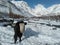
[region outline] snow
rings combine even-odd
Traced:
[[[16,45],[17,45],[60,45],[60,28],[56,27],[56,29],[57,30],[53,30],[54,27],[55,29],[55,27],[39,24],[42,23],[47,23],[45,24],[49,23],[49,20],[44,20],[40,19],[39,21],[34,21],[33,19],[33,23],[31,20],[31,22],[27,22],[29,23],[25,26],[25,28],[26,26],[25,31],[22,38],[22,42],[20,44],[18,40]],[[14,40],[13,38],[14,32],[13,28],[10,26],[5,27],[1,26],[0,27],[0,44],[3,45],[14,45],[16,44],[13,44]],[[54,22],[56,22],[55,25],[57,25],[57,23],[60,23],[55,21],[50,21],[50,24]],[[15,22],[16,22],[16,21],[15,20]],[[1,24],[1,23],[0,22],[0,24]]]
[[[26,27],[25,30],[25,31],[22,38],[22,42],[20,44],[18,40],[16,45],[56,45],[60,45],[60,21],[50,20],[45,20],[41,19],[35,20],[36,19],[31,19],[27,21],[24,21],[28,23],[25,27]],[[12,12],[15,14],[22,14],[20,15],[31,17],[32,15],[39,16],[43,15],[52,14],[50,15],[57,13],[55,14],[60,14],[60,10],[59,12],[60,8],[60,4],[58,5],[59,4],[55,5],[54,5],[50,7],[46,8],[42,5],[40,4],[36,5],[34,9],[30,8],[26,2],[22,1],[10,1],[14,4],[15,4],[18,9],[20,9],[20,11],[18,11],[12,4],[11,6]],[[0,45],[14,45],[16,44],[12,44],[14,43],[13,34],[14,36],[14,30],[11,26],[3,27],[4,24],[7,24],[7,22],[3,22],[2,24],[0,21]],[[0,11],[5,13],[9,13],[9,8],[7,8],[10,6],[8,4],[10,3],[6,2],[6,4],[4,3],[0,3],[0,4],[6,5],[4,6],[8,6],[8,7],[6,7],[0,5]],[[17,20],[12,23],[14,23],[18,22],[16,21],[21,19],[19,19],[15,19]],[[1,1],[0,0],[0,2],[1,2]]]
[[[60,13],[60,4],[56,4],[49,7],[47,8],[43,6],[45,5],[39,4],[35,5],[35,7],[33,8],[30,7],[27,2],[23,1],[11,1],[12,3],[16,5],[19,9],[22,9],[26,11],[24,12],[29,12],[31,14],[35,16],[40,16],[45,15],[45,16],[49,15],[47,16],[54,15],[59,15]]]
[[[47,9],[51,12],[48,13],[54,13],[59,14],[60,12],[59,13],[60,8],[60,4],[57,4],[53,5]]]
[[[9,4],[11,5],[11,9],[12,9],[12,11],[14,14],[21,15],[26,17],[41,16],[44,15],[44,16],[50,16],[50,15],[60,15],[60,4],[56,4],[49,7],[48,8],[44,7],[44,5],[41,4],[37,4],[37,5],[36,4],[34,8],[32,8],[28,5],[28,3],[24,1],[14,1],[14,0],[11,1],[11,3],[13,3],[14,5],[11,4],[8,1],[5,1],[4,0],[2,1],[2,0],[0,0],[0,4],[2,4],[2,5],[0,5],[0,12],[3,12],[3,13],[9,13]],[[18,11],[15,7],[16,6],[21,11]],[[4,5],[3,7],[2,5]],[[7,6],[6,8],[5,6]],[[16,5],[14,6],[14,5]]]
[[[8,13],[9,14],[9,10],[11,6],[11,11],[13,14],[21,15],[26,17],[33,17],[33,15],[27,11],[21,8],[21,7],[18,8],[18,5],[16,9],[16,6],[14,6],[15,4],[13,4],[12,2],[10,3],[8,1],[2,1],[2,0],[0,0],[1,3],[0,3],[0,11],[1,13]],[[20,9],[19,9],[20,8]]]
[[[35,13],[35,14],[39,16],[39,15],[42,16],[40,15],[44,15],[48,14],[48,10],[42,5],[41,4],[37,4],[33,10]]]
[[[24,14],[26,17],[30,17],[28,16],[33,17],[33,14],[31,14],[31,10],[27,3],[23,1],[10,1],[14,4],[15,4],[18,9],[20,9],[20,10],[23,16]]]
[[[9,13],[9,10],[8,12],[9,8],[0,6],[0,11],[4,13]]]

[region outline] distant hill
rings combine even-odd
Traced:
[[[2,15],[2,17],[8,17],[15,18],[28,17],[32,17],[33,15],[27,12],[24,11],[26,10],[21,10],[14,5],[16,4],[11,3],[13,2],[7,1],[0,0],[1,4],[0,2],[0,13],[1,11],[0,15]],[[23,13],[24,12],[26,13]]]

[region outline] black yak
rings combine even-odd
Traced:
[[[19,38],[20,43],[21,42],[21,38],[23,34],[23,33],[25,30],[25,26],[27,23],[23,21],[20,21],[16,23],[14,27],[14,33],[15,31],[14,36],[14,43],[16,43],[18,36]]]

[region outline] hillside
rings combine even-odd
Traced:
[[[1,2],[0,5],[0,12],[2,13],[3,17],[6,16],[9,16],[10,13],[14,14],[10,17],[12,17],[14,15],[20,15],[21,16],[28,17],[32,17],[33,15],[27,12],[24,11],[26,10],[21,10],[14,5],[16,4],[14,4],[9,1],[0,1]],[[7,15],[5,15],[5,14],[6,14]],[[16,17],[17,16],[15,16],[15,17]],[[18,17],[19,17],[20,16],[18,16]]]

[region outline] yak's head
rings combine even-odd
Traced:
[[[27,25],[27,23],[23,21],[19,21],[15,23],[14,30],[20,30],[20,33],[23,33],[25,30],[25,25]]]
[[[20,28],[20,32],[23,33],[25,30],[25,25],[27,25],[27,23],[23,21],[20,21],[16,23],[18,24]]]
[[[27,23],[23,21],[18,21],[16,24],[18,25],[22,23],[25,25],[27,25]]]

